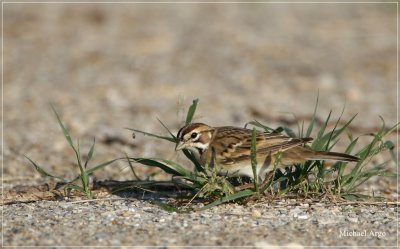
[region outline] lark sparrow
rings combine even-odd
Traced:
[[[251,163],[251,150],[252,130],[248,129],[228,126],[220,127],[211,127],[202,123],[192,123],[181,128],[177,135],[177,141],[175,150],[187,149],[191,150],[202,164],[210,163],[211,159],[215,157],[215,164],[219,167],[218,172],[230,176],[246,176],[254,179]],[[257,163],[257,175],[260,181],[265,178],[266,174],[272,171],[278,154],[280,154],[279,166],[286,166],[301,163],[307,160],[330,160],[352,162],[357,162],[359,158],[347,154],[332,152],[324,152],[314,151],[301,145],[311,141],[313,138],[292,138],[276,133],[266,133],[257,131],[256,135]]]

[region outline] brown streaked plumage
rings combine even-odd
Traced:
[[[205,124],[199,123],[195,123],[184,126],[180,129],[177,135],[178,139],[175,150],[188,149],[194,152],[202,164],[209,163],[214,155],[220,174],[225,174],[229,176],[247,176],[253,178],[253,174],[251,164],[251,148],[252,130],[241,128],[228,126],[220,127],[211,127]],[[257,175],[261,181],[267,173],[273,170],[275,160],[279,152],[281,153],[281,158],[278,166],[285,166],[303,162],[307,160],[328,160],[345,161],[350,162],[359,160],[357,157],[341,153],[331,152],[320,152],[309,149],[300,145],[311,142],[312,138],[291,138],[281,134],[271,133],[265,133],[257,131],[256,137],[257,145]]]

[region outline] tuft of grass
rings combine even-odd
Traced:
[[[67,142],[73,150],[76,158],[76,163],[79,168],[80,174],[71,180],[64,179],[63,177],[57,176],[50,173],[40,166],[30,158],[28,156],[24,155],[34,167],[36,171],[45,177],[49,177],[54,178],[60,181],[65,189],[68,190],[74,189],[85,194],[87,198],[91,199],[93,196],[92,192],[90,188],[90,175],[94,173],[94,172],[107,166],[120,159],[114,159],[97,165],[91,168],[88,168],[88,165],[92,158],[94,153],[95,147],[95,139],[93,139],[93,142],[87,154],[85,162],[83,163],[81,158],[80,151],[79,138],[77,141],[76,146],[73,142],[73,140],[69,132],[65,127],[61,120],[61,119],[53,106],[51,107],[57,119],[59,125]],[[80,180],[81,185],[74,184],[78,180]]]
[[[399,123],[387,130],[382,118],[382,128],[375,134],[363,135],[371,137],[371,141],[360,150],[354,153],[354,149],[359,141],[359,137],[354,138],[348,128],[357,115],[354,116],[343,125],[339,125],[344,112],[344,107],[332,130],[327,130],[331,119],[332,112],[329,113],[322,126],[317,131],[312,145],[305,145],[316,151],[330,151],[339,140],[346,136],[350,140],[344,153],[353,153],[361,159],[347,171],[348,162],[335,162],[330,169],[324,161],[307,161],[302,164],[293,165],[284,169],[278,169],[280,158],[279,154],[276,158],[273,171],[273,175],[265,185],[260,190],[256,169],[257,162],[256,157],[256,145],[255,140],[256,128],[260,128],[267,132],[282,133],[292,137],[308,137],[315,132],[317,116],[318,96],[310,123],[305,128],[304,121],[298,125],[298,134],[288,127],[281,126],[276,128],[269,127],[256,120],[247,123],[245,127],[253,126],[251,153],[251,161],[254,177],[254,188],[236,191],[230,180],[227,176],[218,175],[218,166],[216,162],[201,166],[190,150],[183,150],[184,155],[189,159],[194,166],[194,171],[188,170],[188,167],[169,160],[154,158],[129,158],[129,161],[147,166],[160,168],[165,172],[172,175],[172,181],[176,184],[194,191],[193,198],[202,198],[209,202],[201,210],[206,209],[225,202],[238,201],[247,197],[263,193],[272,186],[280,186],[279,195],[283,196],[289,192],[306,195],[317,193],[328,193],[344,199],[365,198],[371,197],[355,193],[358,187],[373,176],[395,177],[397,175],[384,170],[389,161],[366,170],[366,167],[376,155],[387,150],[392,156],[392,160],[397,163],[394,150],[394,144],[390,141],[384,141],[385,137],[398,129]],[[166,126],[159,120],[162,125],[168,132],[170,136],[162,136],[133,129],[129,129],[135,132],[176,143],[176,138]],[[186,124],[191,123],[198,104],[197,98],[189,108],[186,119]]]
[[[255,192],[259,192],[259,187],[257,169],[257,152],[256,143],[256,129],[254,126],[252,131],[251,150],[251,163],[253,174],[253,178],[254,178],[253,182],[254,184],[254,188]]]

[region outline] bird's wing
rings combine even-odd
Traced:
[[[251,155],[251,150],[252,130],[232,127],[220,127],[211,145],[212,149],[214,149],[217,162],[226,165],[240,163],[246,161],[250,161]],[[258,131],[256,135],[257,148],[257,158],[265,158],[265,156],[272,155],[281,151],[281,152],[311,141],[313,138],[292,138],[276,133],[264,133]]]

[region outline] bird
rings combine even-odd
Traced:
[[[251,148],[252,134],[253,130],[244,128],[229,126],[213,127],[203,123],[192,123],[184,126],[177,132],[175,151],[186,149],[192,151],[198,161],[203,165],[209,164],[213,161],[214,166],[218,168],[218,174],[230,177],[245,176],[254,180],[254,175],[251,162]],[[275,166],[276,159],[279,168],[296,164],[302,163],[309,160],[329,160],[349,162],[355,162],[360,161],[358,157],[342,153],[322,151],[315,151],[303,145],[313,140],[311,137],[299,138],[294,138],[286,136],[280,133],[269,133],[256,130],[256,156],[257,160],[256,175],[258,181],[260,182],[266,178],[267,174],[272,172]]]

